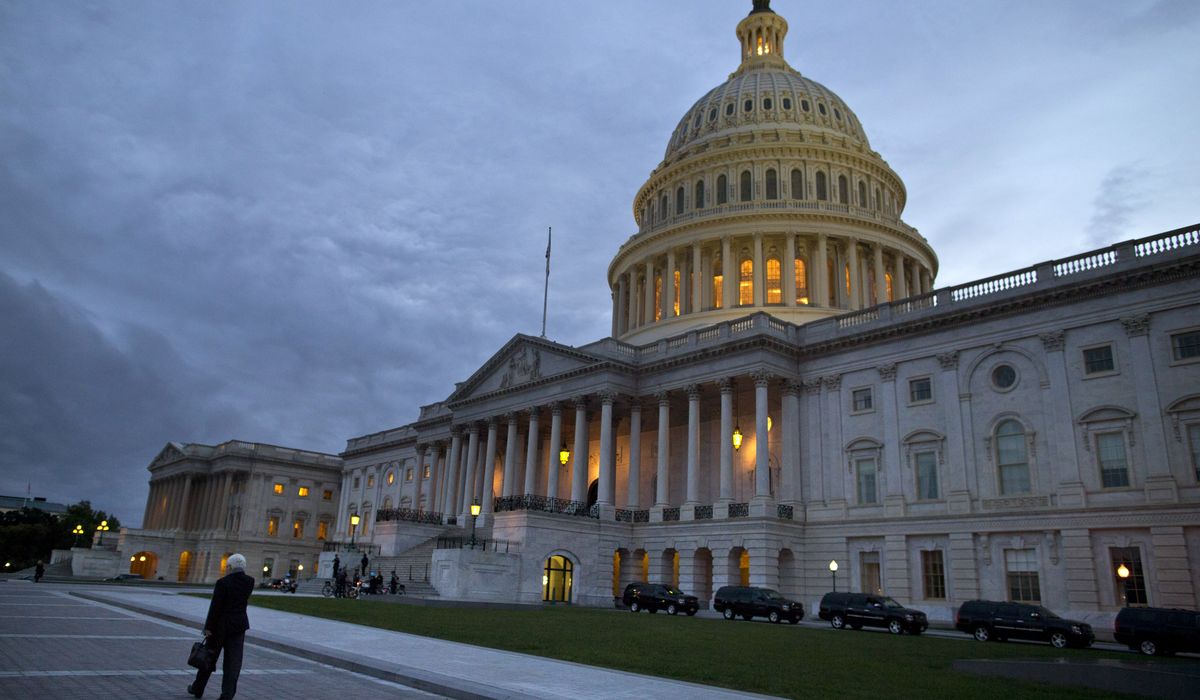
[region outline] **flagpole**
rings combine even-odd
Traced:
[[[541,334],[542,339],[546,337],[546,325],[548,297],[548,285],[550,270],[551,242],[552,242],[552,227],[548,227],[548,242],[545,256],[546,262],[543,308],[543,314]]]

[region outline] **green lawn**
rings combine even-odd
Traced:
[[[398,631],[652,675],[794,698],[832,695],[867,698],[911,696],[991,698],[1095,698],[1116,696],[1084,689],[1071,689],[962,674],[949,669],[953,660],[973,658],[1088,659],[1114,658],[1136,663],[1138,656],[1093,650],[1055,650],[1048,646],[976,642],[871,632],[836,631],[762,623],[628,613],[602,609],[561,607],[525,610],[434,608],[377,602],[311,598],[253,597],[254,605]]]

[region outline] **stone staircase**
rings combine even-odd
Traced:
[[[390,580],[391,573],[395,571],[400,583],[404,585],[406,595],[422,597],[438,597],[438,592],[429,581],[432,575],[432,555],[436,548],[438,538],[456,538],[469,539],[470,535],[468,530],[454,526],[446,526],[440,534],[395,556],[375,556],[370,559],[370,569],[382,574],[385,584]],[[320,594],[326,579],[313,578],[301,582],[297,592]],[[487,535],[482,529],[476,536]]]

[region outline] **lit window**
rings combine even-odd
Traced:
[[[886,300],[889,302],[894,301],[893,276],[891,272],[885,272],[884,278],[885,276]]]
[[[656,274],[654,282],[655,286],[654,291],[654,320],[657,321],[661,320],[662,312],[663,279],[661,274]]]
[[[844,278],[845,294],[848,299],[851,295],[851,279],[849,262],[844,265]]]
[[[863,412],[873,410],[873,396],[871,388],[856,389],[852,391],[852,412]]]
[[[1040,603],[1040,589],[1038,575],[1038,564],[1035,549],[1023,549],[1013,550],[1005,550],[1006,575],[1010,601],[1025,603]]]
[[[776,200],[779,198],[778,189],[778,179],[777,172],[773,169],[768,169],[766,172],[766,198],[769,200]]]
[[[1083,353],[1085,374],[1089,375],[1094,374],[1110,372],[1115,369],[1114,359],[1111,344],[1099,347],[1084,349]]]
[[[328,531],[329,523],[326,521],[320,521],[318,524],[317,539],[322,542],[328,538]]]
[[[297,495],[300,497],[309,497],[309,488],[305,486],[298,487]]]
[[[430,478],[431,474],[431,465],[425,465],[423,472],[423,478],[426,479]]]
[[[712,279],[712,305],[714,309],[721,309],[723,306],[723,284],[724,278],[722,272],[715,272]],[[713,269],[718,271],[723,269],[721,260],[717,259],[713,265]]]
[[[375,478],[374,475],[368,475],[367,480],[367,488],[373,488],[375,482]]]
[[[302,520],[295,520],[293,523],[293,538],[298,539],[303,538],[304,525]]]
[[[413,479],[413,468],[406,468],[405,482],[411,482]]]
[[[1021,424],[1014,420],[1005,420],[996,428],[996,455],[999,473],[1001,495],[1029,493],[1031,489],[1025,430]]]
[[[944,600],[946,596],[944,558],[942,550],[926,550],[921,552],[923,589],[925,599]]]
[[[937,464],[937,454],[932,451],[916,452],[914,459],[916,464],[918,500],[937,500],[939,496]]]
[[[1178,361],[1181,360],[1200,359],[1200,331],[1192,331],[1188,332],[1171,335],[1173,359]]]
[[[390,485],[394,484],[395,480],[395,474],[394,470],[388,470],[386,477],[386,484]]]
[[[673,273],[673,315],[677,317],[681,314],[680,307],[681,270],[676,269]]]
[[[796,304],[805,305],[809,304],[809,298],[807,281],[806,264],[803,258],[796,258],[794,261],[794,271],[796,295]]]
[[[274,483],[273,488],[274,493],[281,496],[284,492],[284,484],[280,483]]]
[[[1109,549],[1112,566],[1109,571],[1113,572],[1115,597],[1115,604],[1125,606],[1148,605],[1148,600],[1145,579],[1140,554],[1140,549],[1136,547],[1114,547]],[[1128,574],[1124,579],[1117,573],[1122,565],[1126,568]]]
[[[1096,434],[1096,442],[1097,456],[1101,470],[1102,484],[1104,488],[1121,488],[1130,486],[1124,434],[1118,432]]]
[[[864,458],[855,460],[857,496],[858,504],[874,504],[878,502],[877,475],[876,462],[874,458]]]
[[[280,519],[279,516],[270,516],[268,519],[267,535],[273,537],[278,535],[278,531]]]
[[[769,304],[780,304],[783,302],[781,284],[781,263],[778,257],[770,257],[766,262],[766,291],[767,297],[766,302]]]
[[[932,400],[931,378],[927,377],[922,377],[909,380],[909,403],[914,404],[928,402]]]
[[[739,304],[744,306],[753,304],[753,261],[747,258],[742,261],[740,267],[739,290]]]
[[[332,490],[327,489],[322,491],[322,500],[327,501],[331,501],[333,493]]]

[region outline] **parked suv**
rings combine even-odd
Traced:
[[[644,609],[653,614],[661,609],[673,615],[683,612],[690,616],[695,615],[699,608],[697,596],[687,595],[670,585],[635,582],[628,584],[624,591],[622,600],[624,605],[634,613]]]
[[[719,589],[714,598],[714,609],[722,613],[726,620],[733,620],[738,614],[746,620],[751,620],[754,616],[765,617],[772,623],[779,623],[782,619],[796,625],[804,616],[804,611],[801,603],[788,599],[771,589],[743,586],[724,586]]]
[[[1200,652],[1200,613],[1191,610],[1154,608],[1133,608],[1125,607],[1118,613],[1114,626],[1114,636],[1117,642],[1148,655],[1168,655],[1177,652]]]
[[[833,628],[842,629],[848,625],[854,629],[860,629],[865,626],[880,627],[887,628],[892,634],[900,634],[906,631],[917,636],[928,628],[927,616],[924,612],[905,608],[889,597],[859,593],[841,593],[833,592],[825,594],[820,603],[819,618],[830,622]]]
[[[962,603],[955,617],[955,625],[958,630],[971,634],[979,641],[1017,639],[1047,641],[1057,648],[1063,648],[1068,646],[1091,647],[1095,637],[1091,626],[1085,623],[1061,618],[1048,609],[1036,605],[978,600]]]

